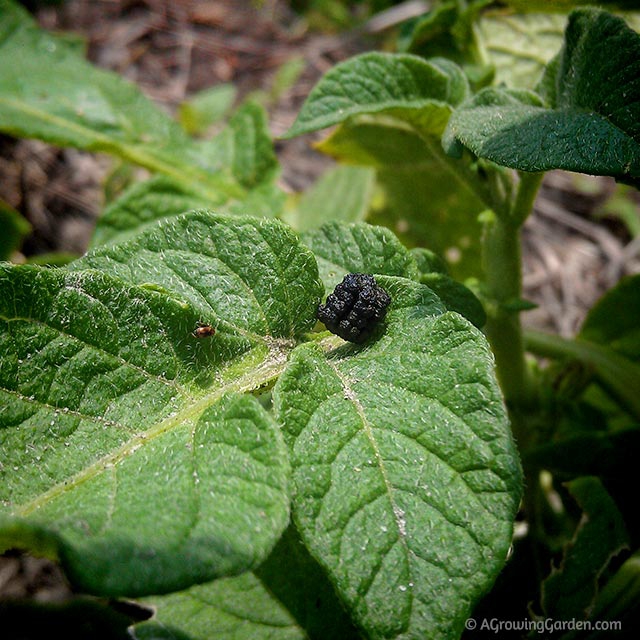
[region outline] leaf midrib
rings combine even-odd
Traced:
[[[231,199],[243,199],[246,195],[245,190],[235,183],[231,183],[229,176],[225,181],[221,176],[201,170],[194,165],[188,166],[168,163],[156,155],[150,154],[144,150],[109,137],[94,130],[36,108],[24,101],[6,97],[0,99],[0,104],[4,104],[20,112],[26,113],[45,122],[81,135],[103,147],[103,151],[109,152],[131,161],[139,165],[172,177],[182,183],[187,183],[192,186],[206,198],[216,200],[222,194]],[[213,189],[209,187],[207,183],[214,185]]]
[[[350,386],[346,377],[333,363],[326,361],[332,368],[336,376],[340,381],[346,396],[353,405],[361,421],[362,425],[363,431],[372,448],[386,491],[391,507],[398,534],[398,539],[404,550],[405,557],[409,558],[411,554],[406,539],[405,525],[399,520],[398,513],[404,512],[396,503],[394,496],[395,489],[389,479],[386,469],[385,463],[364,410],[355,392]],[[414,595],[412,591],[409,594],[411,601],[409,605],[411,610],[413,610],[413,605]],[[408,570],[411,574],[411,562],[407,563]],[[408,580],[413,581],[411,575]]]
[[[15,510],[15,514],[23,517],[27,516],[58,497],[65,492],[69,491],[114,466],[135,452],[138,448],[171,430],[191,420],[195,421],[203,411],[221,399],[225,394],[233,392],[242,393],[251,391],[261,387],[279,375],[283,370],[288,357],[288,351],[275,346],[260,365],[243,375],[217,388],[194,403],[189,403],[177,412],[169,416],[154,426],[141,433],[137,434],[115,450],[100,458],[72,477],[64,480]]]

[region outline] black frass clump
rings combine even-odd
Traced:
[[[366,340],[371,334],[376,326],[385,315],[391,299],[387,292],[378,285],[373,276],[359,273],[349,273],[336,287],[333,293],[328,296],[325,304],[318,307],[317,318],[333,333],[350,342],[360,343]]]

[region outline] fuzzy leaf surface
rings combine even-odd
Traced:
[[[451,116],[447,136],[447,148],[454,149],[451,140],[458,140],[479,156],[508,167],[533,172],[561,169],[599,175],[608,175],[631,182],[640,179],[640,89],[637,80],[640,69],[640,36],[620,18],[596,9],[580,9],[570,14],[563,47],[558,57],[547,68],[547,74],[540,85],[548,104],[535,104],[532,97],[492,88],[481,91]]]
[[[158,593],[250,569],[265,558],[288,523],[288,460],[277,425],[254,398],[234,394],[254,390],[271,381],[282,370],[294,336],[313,325],[315,308],[322,290],[313,257],[280,222],[210,215],[203,212],[172,221],[140,236],[137,247],[150,274],[169,275],[166,288],[156,283],[139,286],[94,270],[64,270],[3,266],[0,278],[0,349],[3,361],[0,388],[2,503],[0,538],[2,549],[16,546],[59,557],[73,583],[86,591],[111,595]],[[192,223],[182,228],[183,245],[171,242],[171,250],[159,259],[161,247],[181,223]],[[261,269],[241,268],[235,250],[256,255]],[[199,321],[211,323],[217,331],[211,338],[197,339],[192,333]],[[227,288],[210,304],[196,286]],[[212,230],[225,250],[215,254],[210,238]],[[189,269],[171,271],[167,266],[186,265]],[[283,303],[274,303],[269,292]]]
[[[274,338],[291,338],[309,328],[322,291],[314,257],[307,249],[302,248],[294,234],[282,222],[246,216],[228,216],[199,210],[162,221],[127,242],[95,249],[72,265],[79,269],[98,269],[132,283],[151,286],[187,302],[202,313],[202,320],[212,321],[216,327],[232,327],[250,337],[269,335]]]
[[[363,347],[346,345],[326,355],[310,344],[296,348],[274,391],[275,409],[291,451],[294,491],[294,517],[306,545],[326,570],[358,623],[371,638],[458,638],[474,603],[489,589],[506,558],[521,491],[521,470],[502,401],[493,373],[493,360],[483,335],[457,314],[444,312],[443,305],[427,287],[399,278],[381,276],[377,279],[393,299],[384,330],[378,340]]]
[[[325,640],[355,640],[361,638],[346,614],[323,570],[309,554],[300,540],[294,526],[290,526],[267,559],[259,568],[236,577],[224,578],[177,593],[146,598],[142,603],[155,611],[154,618],[135,627],[134,634],[139,640],[168,638],[172,640],[176,637],[192,640],[226,639],[243,640],[301,640],[309,638],[321,638]]]
[[[319,271],[327,293],[332,291],[348,272],[390,275],[418,279],[418,269],[410,253],[387,228],[360,223],[344,224],[330,222],[317,229],[302,234],[302,241],[313,251],[318,263]]]
[[[304,104],[294,124],[286,135],[292,137],[341,123],[354,116],[380,113],[397,110],[409,117],[421,118],[421,109],[428,105],[457,105],[468,96],[468,86],[463,73],[455,64],[443,59],[427,61],[417,56],[406,54],[390,54],[373,52],[357,56],[337,65],[326,74],[311,92]]]

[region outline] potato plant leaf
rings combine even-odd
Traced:
[[[393,297],[384,332],[376,342],[363,347],[345,346],[325,355],[316,345],[302,345],[294,351],[274,390],[274,406],[292,454],[294,519],[306,544],[328,573],[359,625],[373,638],[458,638],[475,602],[487,591],[504,563],[511,542],[512,524],[521,494],[521,473],[504,406],[493,374],[493,360],[483,335],[458,314],[445,312],[442,303],[427,287],[399,278],[380,276],[377,280]]]
[[[512,168],[533,172],[561,169],[599,175],[609,175],[631,183],[640,179],[640,90],[637,79],[640,68],[640,36],[620,18],[596,9],[580,9],[571,13],[565,33],[564,45],[557,59],[547,66],[547,75],[540,84],[548,104],[536,104],[522,93],[518,94],[492,88],[481,91],[451,116],[447,136],[447,147],[453,151],[452,139],[459,141],[479,156]]]
[[[122,242],[143,231],[145,227],[155,223],[162,218],[179,215],[187,211],[206,207],[209,203],[200,193],[186,185],[165,176],[156,176],[148,180],[135,183],[111,204],[107,206],[98,220],[91,242],[93,247]]]
[[[207,152],[211,164],[217,164],[222,171],[225,167],[230,167],[235,178],[245,187],[252,188],[276,178],[279,172],[279,168],[267,122],[267,115],[263,107],[251,101],[244,103],[231,117],[227,127],[211,141],[202,144],[201,150]]]
[[[331,292],[347,272],[357,272],[398,276],[414,279],[418,278],[418,269],[409,251],[402,245],[391,231],[385,228],[361,223],[344,224],[329,222],[316,229],[302,234],[301,239],[313,252],[317,260],[321,279],[324,283],[326,292]]]
[[[408,251],[388,228],[359,223],[350,224],[328,223],[317,229],[302,234],[301,239],[316,255],[321,279],[324,283],[326,293],[330,293],[348,272],[358,272],[405,277],[428,285],[438,296],[447,309],[458,312],[478,327],[482,327],[487,319],[481,303],[471,290],[443,273],[433,271],[442,267],[434,256],[425,250]]]
[[[314,638],[326,640],[355,640],[361,638],[342,606],[322,569],[310,555],[300,540],[294,527],[290,526],[267,559],[259,568],[236,577],[225,578],[178,593],[146,598],[141,604],[152,607],[156,613],[153,620],[136,625],[133,636],[139,640],[183,637],[192,640],[207,640],[211,638],[243,640],[292,640]]]
[[[291,339],[308,329],[313,320],[322,289],[317,277],[317,268],[313,254],[301,247],[295,235],[280,221],[245,216],[230,216],[198,210],[163,221],[124,243],[97,248],[73,264],[72,268],[101,270],[129,282],[160,289],[189,304],[203,315],[201,319],[212,323],[222,331],[225,327],[249,338],[268,335],[274,338]]]
[[[353,166],[339,165],[327,171],[289,207],[283,216],[285,221],[298,231],[304,231],[316,228],[329,221],[335,221],[347,223],[365,220],[368,212],[375,182],[375,173],[371,168]]]
[[[194,141],[177,123],[143,95],[139,89],[113,73],[94,67],[63,41],[39,29],[25,10],[9,0],[0,0],[2,23],[0,30],[0,57],[13,63],[0,66],[0,130],[16,136],[37,138],[53,144],[109,153],[185,184],[208,200],[208,206],[219,205],[230,200],[244,200],[249,190],[273,178],[275,155],[266,148],[271,142],[256,104],[242,109],[217,144]],[[225,147],[224,161],[233,155],[232,163],[223,164],[215,152]],[[242,143],[238,144],[238,128],[243,128]]]
[[[246,572],[239,576],[224,578],[212,582],[194,586],[186,590],[148,599],[155,611],[154,619],[135,626],[131,633],[136,640],[206,640],[212,638],[242,640],[307,640],[308,636],[289,611],[268,590],[254,573]]]
[[[486,5],[490,4],[489,0],[473,0],[461,4],[455,0],[445,0],[434,4],[426,13],[412,20],[408,20],[402,25],[398,41],[399,50],[413,53],[428,58],[443,56],[464,67],[470,79],[478,79],[484,82],[491,80],[493,70],[487,65],[478,65],[476,25],[478,21],[478,15]]]
[[[617,285],[603,295],[601,299],[591,308],[580,330],[579,338],[610,347],[614,351],[630,360],[640,364],[640,275],[636,274],[622,279]],[[624,309],[626,313],[619,313],[619,309]]]
[[[392,228],[405,244],[427,246],[444,256],[451,256],[449,267],[456,277],[466,277],[479,274],[480,258],[477,243],[470,242],[470,236],[482,232],[477,219],[480,212],[488,206],[479,195],[483,188],[479,186],[479,192],[472,185],[476,177],[467,160],[460,161],[449,158],[442,147],[441,139],[453,110],[449,104],[432,102],[419,109],[395,109],[379,114],[358,117],[341,124],[331,135],[317,145],[319,150],[342,162],[369,166],[376,169],[377,183],[381,196],[367,218],[370,222]]]
[[[613,557],[629,545],[629,537],[625,527],[624,520],[615,503],[598,478],[591,476],[586,476],[567,483],[568,489],[583,510],[583,517],[570,544],[565,548],[561,566],[554,568],[549,576],[544,580],[542,590],[542,606],[546,617],[556,619],[585,619],[591,611],[598,591],[598,578],[607,567]]]
[[[180,123],[187,132],[193,135],[203,134],[213,124],[223,119],[230,110],[237,96],[237,89],[232,83],[220,83],[197,93],[179,105],[178,114]]]
[[[360,55],[337,65],[326,74],[311,92],[293,125],[285,136],[290,137],[338,124],[352,117],[365,114],[377,114],[397,110],[410,117],[423,118],[421,111],[426,105],[457,105],[468,96],[468,85],[462,70],[454,64],[444,59],[426,61],[419,57],[407,54],[389,54],[373,52]]]
[[[489,13],[478,22],[478,27],[483,38],[483,42],[491,61],[495,68],[494,85],[502,84],[514,88],[533,88],[540,78],[552,56],[560,48],[567,19],[566,15],[544,11],[537,13],[513,14],[499,12]]]
[[[0,277],[0,351],[2,355],[0,422],[2,426],[0,548],[16,546],[58,557],[75,586],[89,592],[113,595],[138,595],[171,591],[252,568],[265,558],[287,525],[289,512],[288,461],[280,433],[269,413],[251,396],[237,395],[267,385],[282,369],[295,336],[311,327],[322,289],[313,257],[281,222],[213,215],[199,212],[158,225],[128,244],[110,246],[112,264],[134,246],[143,265],[130,263],[131,274],[159,275],[139,286],[96,270],[64,270],[3,265]],[[192,334],[200,321],[213,325],[216,335],[200,340]],[[159,253],[167,239],[172,240],[164,254]]]
[[[368,217],[369,221],[393,228],[408,245],[423,244],[444,255],[451,256],[450,265],[455,276],[479,276],[479,255],[466,233],[481,233],[476,218],[482,210],[496,206],[485,184],[467,158],[462,162],[452,160],[442,148],[441,137],[455,108],[469,96],[469,84],[462,69],[449,60],[436,58],[426,61],[414,55],[370,53],[358,56],[338,65],[327,73],[312,91],[287,136],[293,136],[334,125],[341,125],[317,148],[342,162],[375,167],[384,200]]]
[[[478,328],[482,328],[486,322],[486,313],[482,304],[473,292],[464,285],[454,280],[445,274],[439,273],[428,273],[421,276],[419,281],[430,287],[446,304],[448,309],[459,313],[466,318]]]

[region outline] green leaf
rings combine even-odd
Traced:
[[[259,219],[227,217],[195,212],[156,226],[126,245],[116,245],[87,257],[119,271],[118,258],[126,260],[130,277],[156,276],[140,287],[99,272],[3,266],[0,277],[0,350],[4,361],[0,378],[2,445],[0,460],[3,511],[0,526],[0,547],[17,546],[59,557],[73,584],[85,591],[111,595],[161,593],[249,569],[264,560],[288,522],[288,462],[277,425],[254,398],[234,394],[258,389],[270,383],[283,368],[293,337],[313,326],[322,289],[313,257],[281,223]],[[199,321],[210,323],[217,331],[213,337],[198,339],[192,333]]]
[[[217,367],[221,383],[226,375],[209,348],[189,344],[195,315],[181,305],[154,297],[95,274],[70,274],[17,268],[3,273],[3,289],[11,285],[13,319],[3,310],[3,348],[8,366],[3,377],[3,502],[18,519],[10,523],[3,514],[2,547],[24,544],[24,539],[43,534],[52,539],[71,579],[86,590],[116,594],[163,590],[250,567],[267,553],[287,521],[286,460],[275,425],[252,397],[227,397],[197,421],[198,413],[225,390],[220,384],[208,402],[199,399],[202,384]],[[237,345],[227,359],[243,354]],[[254,500],[255,510],[246,509],[245,501]],[[254,450],[256,442],[262,442],[262,451]]]
[[[326,292],[331,292],[347,272],[391,275],[417,279],[418,271],[411,255],[392,232],[384,227],[378,227],[362,223],[344,224],[333,222],[324,225],[319,229],[302,233],[302,240],[315,254],[318,264],[320,275],[325,287]]]
[[[447,0],[434,4],[425,14],[407,22],[402,26],[398,43],[399,50],[418,54],[425,58],[443,56],[464,67],[470,78],[478,74],[483,82],[491,81],[493,70],[487,65],[480,65],[481,56],[478,51],[480,47],[477,34],[478,13],[490,2],[486,0],[474,0],[470,2],[460,3],[455,0]]]
[[[402,279],[380,276],[378,281],[393,297],[384,334],[377,341],[363,347],[345,346],[325,356],[318,347],[303,344],[294,351],[274,390],[274,405],[290,448],[294,488],[294,516],[304,541],[328,573],[356,620],[371,638],[423,637],[458,638],[475,602],[488,590],[505,561],[521,491],[521,472],[502,400],[493,373],[493,359],[483,335],[457,314],[443,313],[443,307],[427,287]]]
[[[245,214],[248,210],[254,215],[260,215],[271,217],[281,213],[285,200],[285,194],[277,185],[280,169],[269,130],[267,115],[263,107],[247,100],[231,117],[227,127],[212,140],[200,143],[199,152],[213,166],[222,172],[231,170],[234,178],[247,190],[242,198],[229,201],[223,208],[230,213]]]
[[[163,221],[125,243],[97,248],[73,264],[72,268],[81,269],[94,268],[116,276],[128,282],[144,285],[150,283],[190,305],[215,326],[227,327],[251,337],[270,335],[275,338],[292,338],[311,328],[322,290],[313,254],[301,247],[293,233],[282,222],[252,217],[219,215],[201,209]]]
[[[0,236],[0,260],[9,260],[14,251],[16,251],[21,247],[23,239],[27,236],[31,229],[30,224],[20,214],[7,204],[0,200],[0,228],[3,232]]]
[[[408,246],[422,244],[449,258],[456,277],[478,276],[479,258],[477,246],[469,240],[479,228],[469,236],[467,231],[477,225],[477,215],[491,204],[491,196],[469,161],[454,161],[444,153],[440,140],[453,110],[469,93],[468,83],[462,70],[450,61],[439,59],[427,61],[405,54],[365,54],[338,65],[323,78],[311,93],[288,135],[294,135],[335,124],[343,123],[330,137],[318,146],[320,150],[343,162],[375,167],[384,198],[383,205],[369,215],[369,221],[391,227]]]
[[[568,483],[567,487],[582,508],[584,515],[572,541],[565,549],[561,567],[553,569],[552,573],[544,580],[542,590],[542,604],[545,615],[549,618],[566,620],[570,619],[581,620],[587,618],[591,610],[598,591],[598,579],[613,557],[623,549],[628,547],[628,538],[623,519],[614,502],[598,479],[594,477],[584,477]]]
[[[180,126],[145,97],[140,90],[117,75],[94,67],[79,56],[76,50],[39,29],[27,13],[8,0],[0,0],[0,10],[3,16],[3,27],[0,31],[0,55],[13,63],[1,65],[0,74],[0,130],[17,136],[38,138],[53,144],[109,153],[191,185],[213,204],[244,196],[245,191],[232,176],[206,161],[200,146],[185,134]]]
[[[558,59],[548,67],[550,76],[543,79],[541,84],[550,105],[535,104],[533,97],[495,89],[485,89],[457,110],[450,119],[446,147],[453,149],[452,140],[458,140],[479,156],[508,167],[533,172],[561,169],[599,175],[609,175],[625,181],[636,181],[640,175],[640,87],[636,81],[640,68],[640,36],[626,25],[622,19],[595,9],[585,9],[572,12],[565,34],[565,43]]]
[[[0,548],[34,547],[37,552],[54,548],[72,582],[84,591],[114,595],[166,591],[253,567],[267,555],[288,521],[287,458],[275,423],[253,397],[231,395],[229,364],[251,361],[248,341],[221,334],[217,354],[189,334],[198,316],[185,305],[93,272],[78,273],[15,267],[2,269],[2,350],[5,363],[1,383],[3,402],[2,500],[4,507],[0,520]],[[215,374],[217,381],[207,397],[201,387],[211,385]]]
[[[415,247],[409,251],[416,262],[419,271],[421,275],[436,273],[441,273],[447,276],[447,268],[442,258],[432,251],[422,247]]]
[[[225,578],[178,593],[145,599],[142,604],[153,608],[156,613],[154,619],[136,626],[134,632],[137,639],[186,638],[194,640],[225,639],[230,638],[252,640],[256,639],[283,640],[318,638],[325,640],[351,640],[359,637],[320,566],[311,558],[299,539],[294,527],[290,526],[265,562],[254,572],[231,578]]]
[[[445,274],[437,273],[423,274],[420,278],[420,282],[428,286],[436,293],[445,304],[449,310],[455,311],[465,317],[478,328],[482,328],[486,322],[486,314],[482,304],[472,291],[462,284],[454,280]]]
[[[409,54],[389,54],[373,52],[357,56],[337,65],[326,74],[311,92],[291,129],[286,133],[287,138],[338,124],[357,115],[379,113],[396,109],[414,112],[419,117],[419,110],[432,103],[456,105],[468,96],[468,85],[462,71],[454,64],[444,59],[427,61]]]
[[[139,233],[162,218],[175,216],[190,210],[207,207],[208,201],[187,185],[164,176],[157,176],[148,180],[134,184],[112,203],[106,207],[98,221],[90,245],[94,247],[106,244],[112,244],[124,241]]]
[[[273,146],[268,126],[267,115],[263,107],[253,102],[245,102],[231,117],[227,127],[212,140],[199,143],[199,151],[209,164],[220,171],[230,168],[234,177],[245,188],[254,188],[262,184],[271,183],[278,177],[280,169]]]
[[[237,95],[237,91],[234,85],[229,83],[222,83],[199,92],[188,100],[183,102],[179,106],[178,113],[180,122],[187,133],[192,134],[202,134],[213,124],[224,118],[230,110]]]
[[[447,158],[439,141],[449,117],[451,107],[430,105],[422,110],[424,117],[419,129],[413,129],[407,120],[371,117],[343,124],[327,139],[319,145],[320,150],[339,160],[371,166],[377,169],[377,180],[384,199],[370,212],[368,219],[371,223],[391,227],[406,246],[424,245],[446,258],[448,266],[455,277],[479,276],[480,264],[479,245],[471,240],[481,234],[481,227],[477,220],[479,213],[487,207],[464,176],[464,163]],[[426,114],[431,114],[430,125],[426,123]]]
[[[452,31],[459,17],[459,9],[454,1],[450,0],[444,2],[440,2],[424,14],[404,23],[398,36],[397,47],[399,51],[415,53],[427,58],[435,56],[449,54],[453,58],[457,58],[456,63],[464,60]]]
[[[635,362],[640,364],[640,274],[624,278],[613,288],[606,293],[600,299],[590,310],[580,330],[579,338],[601,345],[608,346],[617,353]]]
[[[214,638],[221,640],[306,640],[308,636],[284,606],[276,599],[253,573],[248,572],[236,577],[225,578],[209,583],[194,586],[184,591],[149,599],[156,612],[153,620],[134,626],[133,637],[138,640],[207,640]]]
[[[325,640],[354,640],[361,637],[350,618],[321,565],[312,557],[300,538],[295,526],[291,524],[267,559],[255,572],[269,592],[285,605],[306,632],[309,638],[321,638]]]
[[[563,34],[567,19],[565,14],[549,13],[547,9],[539,13],[517,14],[513,15],[497,13],[484,16],[478,23],[484,46],[495,68],[494,84],[498,85],[502,84],[514,88],[526,88],[533,89],[554,54],[561,47]]]
[[[338,166],[332,168],[323,174],[318,181],[302,194],[298,200],[284,216],[285,221],[298,231],[304,231],[318,227],[326,222],[334,220],[342,222],[355,222],[364,220],[368,212],[374,185],[375,173],[371,168],[348,166]]]

